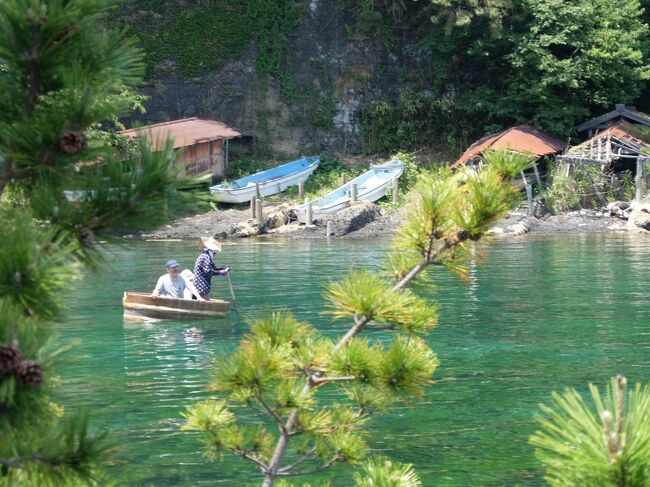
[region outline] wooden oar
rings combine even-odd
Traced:
[[[233,304],[233,308],[236,313],[239,314],[238,307],[237,309],[236,299],[231,281],[229,272],[226,274],[230,291],[232,298]]]

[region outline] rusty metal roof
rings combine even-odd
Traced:
[[[456,167],[464,163],[488,149],[503,149],[530,154],[538,158],[550,154],[561,152],[566,147],[566,143],[553,137],[547,133],[537,129],[527,124],[523,124],[483,138],[471,145],[451,167]]]
[[[174,148],[178,148],[190,146],[200,143],[215,140],[224,140],[241,136],[241,134],[223,123],[218,121],[201,119],[194,117],[183,119],[160,123],[122,131],[117,133],[132,138],[136,138],[142,136],[146,137],[154,149],[162,149],[168,136],[172,136],[174,140]]]
[[[633,142],[640,146],[646,147],[650,147],[650,134],[648,134],[639,129],[638,126],[624,121],[619,121],[607,129],[597,133],[592,139],[596,139],[608,135],[615,136],[628,141]]]

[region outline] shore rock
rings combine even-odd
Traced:
[[[373,204],[367,201],[358,201],[349,207],[342,210],[333,215],[329,220],[331,221],[332,236],[342,236],[359,230],[377,219],[380,215],[379,209]]]
[[[630,213],[628,218],[627,225],[628,229],[633,230],[638,230],[646,232],[650,230],[650,211],[644,207],[640,209],[633,209]]]
[[[367,202],[358,203],[335,214],[315,221],[314,225],[308,226],[289,220],[290,204],[267,204],[264,209],[265,217],[261,226],[252,216],[249,208],[238,207],[226,210],[214,211],[178,220],[155,231],[125,236],[132,238],[193,238],[212,235],[220,239],[253,237],[258,236],[276,236],[290,238],[326,238],[327,220],[331,221],[331,236],[337,238],[368,238],[392,236],[402,223],[402,209],[380,209],[374,204]],[[622,204],[617,209],[631,216],[628,224],[619,213],[612,215],[611,209],[593,210],[581,210],[558,215],[547,214],[540,218],[528,215],[527,211],[514,211],[490,230],[489,234],[496,236],[514,236],[529,233],[546,234],[569,233],[606,233],[632,231],[645,233],[650,231],[650,205],[645,206],[637,204],[624,210]]]

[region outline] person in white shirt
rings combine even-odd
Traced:
[[[166,266],[167,273],[159,278],[155,288],[152,293],[152,296],[159,296],[179,299],[183,299],[186,286],[185,281],[179,274],[179,263],[174,259],[167,261]]]
[[[184,269],[180,274],[185,282],[184,299],[196,299],[199,301],[206,301],[200,294],[194,285],[194,275],[192,271],[188,269]]]

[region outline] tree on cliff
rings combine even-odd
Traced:
[[[251,461],[264,476],[264,486],[274,485],[276,479],[321,471],[337,463],[359,464],[367,455],[366,426],[371,418],[399,401],[422,398],[439,361],[422,336],[438,323],[436,307],[417,294],[418,285],[426,285],[431,266],[443,266],[462,278],[466,276],[470,258],[470,246],[518,201],[519,194],[510,179],[531,163],[528,157],[503,153],[479,172],[462,170],[452,175],[447,169],[423,176],[412,192],[409,212],[387,259],[384,276],[370,271],[353,271],[343,281],[329,284],[324,294],[329,303],[326,311],[334,319],[351,319],[352,325],[344,335],[333,341],[323,336],[308,323],[298,321],[288,312],[278,312],[250,321],[251,330],[234,353],[216,361],[214,389],[223,393],[191,406],[187,412],[185,429],[202,431],[208,458],[213,459],[224,449]],[[378,485],[410,485],[388,481],[403,467],[383,463],[383,468],[374,468]],[[389,330],[394,337],[388,344],[373,338],[371,331]],[[237,418],[246,405],[268,419]],[[317,394],[327,389],[338,394],[336,401],[324,399]]]
[[[648,41],[649,26],[643,21],[643,11],[638,0],[623,0],[616,2],[605,0],[583,0],[568,2],[561,0],[523,0],[527,21],[523,32],[513,34],[514,51],[509,57],[513,75],[508,84],[507,102],[512,104],[519,116],[531,121],[537,126],[562,134],[569,132],[575,125],[591,115],[613,107],[614,103],[627,103],[636,99],[650,76]]]
[[[567,135],[576,124],[613,107],[614,103],[628,103],[637,99],[650,77],[650,71],[647,15],[637,0],[610,2],[606,0],[524,0],[517,2],[506,0],[431,0],[432,17],[435,27],[420,43],[431,52],[432,66],[441,80],[455,86],[454,106],[460,113],[466,113],[473,125],[491,123],[503,125],[526,121],[558,134]]]
[[[156,155],[144,145],[140,147],[142,158],[137,161],[122,161],[101,134],[101,122],[124,114],[137,99],[130,90],[143,74],[141,56],[130,39],[106,29],[101,20],[112,3],[102,0],[5,0],[0,3],[0,219],[2,223],[0,253],[0,485],[82,485],[96,482],[98,461],[106,447],[105,434],[91,432],[84,414],[68,415],[53,401],[57,383],[56,368],[65,359],[68,346],[58,343],[53,324],[63,319],[63,295],[87,265],[97,265],[102,259],[93,244],[95,230],[120,219],[145,201],[152,202],[164,195],[173,180],[173,153],[170,147]]]

